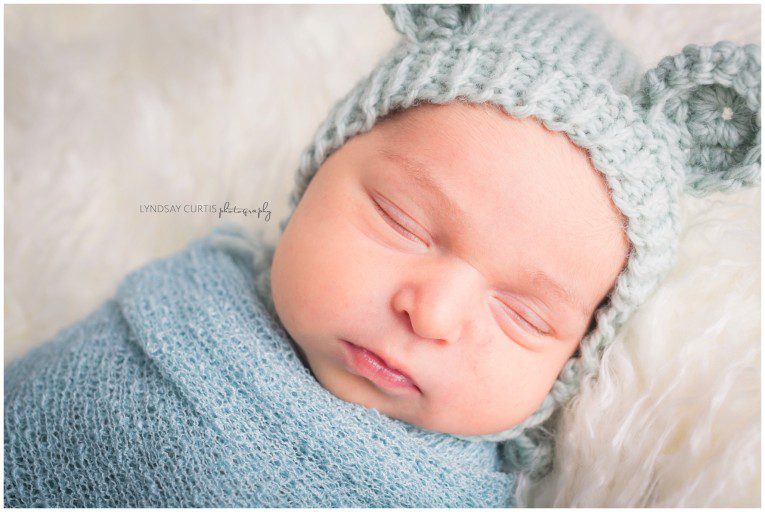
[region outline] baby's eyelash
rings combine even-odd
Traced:
[[[380,214],[387,223],[403,236],[410,240],[417,242],[427,243],[414,234],[392,218],[378,203],[377,201],[373,200],[375,207]]]
[[[543,332],[535,326],[523,318],[523,317],[513,310],[508,308],[511,315],[527,326],[528,329],[533,330],[535,334],[542,335],[547,334]]]
[[[526,330],[534,334],[541,336],[546,336],[550,334],[550,333],[539,328],[531,322],[527,320],[520,314],[515,311],[515,309],[500,300],[500,305],[501,303],[503,309],[507,311],[510,315],[523,325],[520,326]]]

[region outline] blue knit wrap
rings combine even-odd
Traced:
[[[253,248],[234,230],[219,227],[209,236],[192,242],[185,250],[132,272],[121,283],[115,296],[81,321],[61,331],[55,339],[7,367],[5,374],[5,505],[31,507],[197,507],[365,507],[502,507],[513,506],[514,474],[502,471],[503,462],[495,442],[476,443],[420,429],[339,399],[321,387],[300,360],[286,332],[257,295]],[[242,240],[241,251],[231,241]]]

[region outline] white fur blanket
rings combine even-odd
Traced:
[[[5,362],[13,359],[88,312],[113,293],[120,277],[149,260],[175,252],[219,222],[217,213],[146,212],[145,205],[224,205],[257,208],[267,201],[271,220],[229,213],[223,216],[275,241],[300,153],[334,102],[395,42],[397,35],[379,6],[362,5],[328,6],[70,6],[16,5],[6,6],[5,101]],[[760,506],[760,190],[685,201],[685,228],[679,265],[605,356],[601,380],[566,411],[558,438],[556,469],[547,480],[525,492],[527,503],[537,506]],[[760,6],[604,5],[592,6],[650,68],[664,55],[679,53],[685,43],[711,44],[723,38],[742,43],[760,42]]]

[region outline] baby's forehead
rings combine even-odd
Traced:
[[[434,162],[436,166],[425,166],[427,171],[448,177],[459,172],[466,175],[465,185],[476,185],[479,179],[493,180],[498,187],[515,177],[549,181],[552,193],[555,183],[573,182],[565,187],[595,184],[600,188],[606,187],[603,177],[593,166],[587,152],[573,143],[565,134],[549,130],[536,118],[515,119],[495,105],[489,104],[477,105],[454,102],[444,105],[423,104],[400,112],[386,119],[372,130],[378,132],[376,152],[388,158],[395,154],[415,160]]]
[[[426,153],[442,155],[454,160],[482,160],[491,168],[495,162],[521,162],[530,170],[543,166],[550,166],[579,168],[601,178],[592,165],[587,152],[573,143],[564,133],[548,130],[538,119],[531,117],[517,119],[502,111],[500,107],[491,103],[479,104],[454,102],[443,105],[425,103],[396,113],[379,123],[379,131],[384,132],[388,141],[392,136],[399,144],[403,143],[411,150],[420,150]],[[573,173],[561,177],[572,177]]]

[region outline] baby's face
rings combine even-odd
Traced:
[[[547,131],[535,119],[515,120],[495,108],[454,103],[443,106],[422,104],[380,122],[369,132],[353,137],[326,160],[313,179],[278,244],[272,266],[272,294],[278,316],[303,353],[319,383],[340,399],[378,410],[384,414],[430,430],[461,435],[493,434],[518,424],[536,410],[588,329],[594,310],[609,291],[625,263],[629,248],[620,214],[613,205],[604,182],[585,154],[561,134]]]

